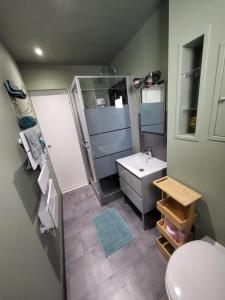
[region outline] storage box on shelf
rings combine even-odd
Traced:
[[[157,228],[161,235],[157,240],[157,245],[160,250],[165,257],[169,259],[175,249],[176,249],[191,239],[191,228],[197,217],[197,215],[195,211],[196,201],[203,196],[194,191],[170,177],[167,176],[153,181],[154,185],[161,189],[162,193],[162,199],[157,202],[157,208],[161,213],[162,217],[160,221],[157,222]]]

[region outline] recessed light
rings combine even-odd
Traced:
[[[43,52],[41,48],[37,47],[36,48],[35,46],[34,51],[38,56],[43,56]]]

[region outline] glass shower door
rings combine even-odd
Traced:
[[[90,170],[90,181],[97,192],[101,204],[105,204],[121,196],[117,166],[116,160],[123,157],[133,154],[132,136],[130,116],[131,104],[132,102],[129,89],[130,83],[128,76],[75,76],[72,86],[72,91],[75,98],[77,117],[79,121],[80,133],[80,140],[81,146],[86,154],[86,168]]]

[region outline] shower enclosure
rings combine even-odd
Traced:
[[[75,116],[82,153],[89,182],[92,186],[99,200],[102,205],[121,197],[118,174],[117,175],[116,159],[124,157],[133,153],[132,134],[131,128],[132,114],[131,83],[129,76],[75,76],[71,87],[72,103]]]

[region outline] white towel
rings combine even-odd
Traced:
[[[35,161],[39,159],[39,158],[42,153],[42,148],[40,143],[39,140],[37,132],[35,128],[31,128],[29,129],[24,131],[24,134],[30,147],[32,155]]]

